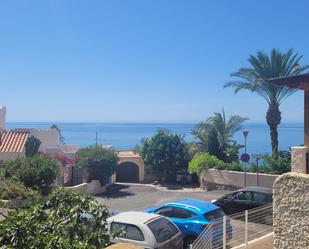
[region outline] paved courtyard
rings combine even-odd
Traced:
[[[229,192],[225,190],[221,190],[205,191],[198,189],[181,189],[176,187],[171,189],[172,188],[167,188],[155,187],[147,185],[131,184],[116,184],[109,189],[107,193],[96,197],[98,201],[105,204],[110,210],[125,211],[138,211],[143,210],[150,207],[159,206],[167,202],[170,202],[176,200],[188,198],[201,200],[210,201]]]

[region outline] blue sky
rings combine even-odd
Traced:
[[[275,47],[284,51],[292,47],[304,56],[302,63],[309,64],[309,55],[308,14],[309,2],[305,0],[232,0],[196,0],[192,1],[172,0],[100,0],[96,1],[64,0],[2,0],[0,4],[0,104],[8,107],[8,121],[62,121],[143,122],[195,122],[205,119],[214,112],[219,111],[224,107],[227,114],[238,114],[249,117],[251,121],[264,121],[267,106],[264,100],[250,93],[243,92],[235,95],[231,89],[223,89],[223,84],[230,79],[229,74],[239,68],[247,65],[247,56],[259,50],[269,51]],[[283,121],[303,121],[303,96],[300,91],[290,98],[282,105]]]

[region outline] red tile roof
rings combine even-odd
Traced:
[[[3,131],[5,132],[0,132],[0,153],[11,152],[22,152],[29,135],[29,133],[23,132],[11,132]]]

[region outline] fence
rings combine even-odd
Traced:
[[[192,249],[225,249],[243,245],[247,246],[249,242],[256,239],[268,234],[272,232],[273,228],[272,227],[273,222],[272,215],[273,211],[272,204],[269,204],[262,207],[245,211],[230,216],[226,216],[211,223],[200,235],[191,246]]]

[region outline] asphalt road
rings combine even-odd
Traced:
[[[210,201],[219,197],[229,192],[225,190],[201,191],[190,191],[168,190],[159,190],[151,186],[139,185],[121,184],[116,184],[109,189],[105,194],[95,197],[98,201],[106,205],[107,205],[108,209],[120,211],[140,211],[152,207],[159,206],[165,203],[186,198]]]

